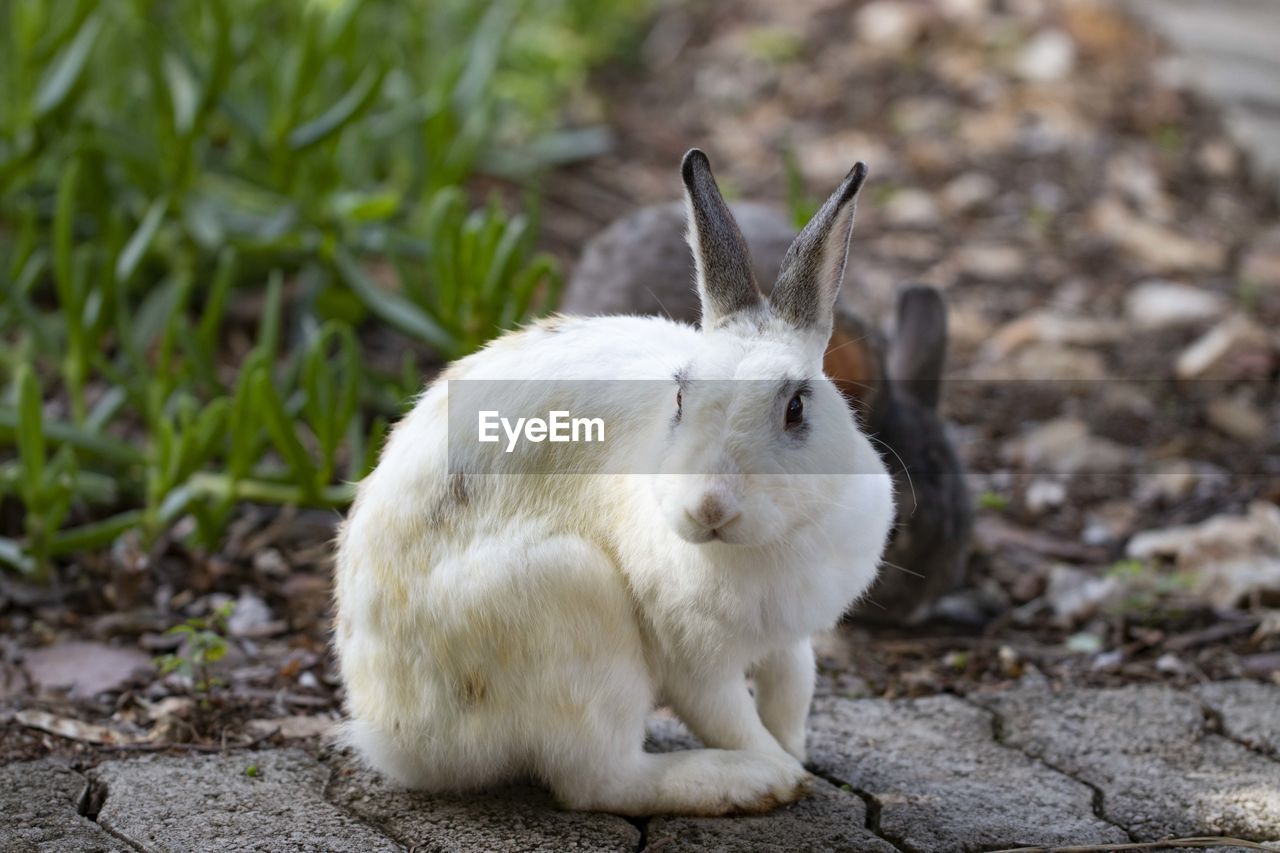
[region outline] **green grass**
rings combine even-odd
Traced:
[[[996,512],[1004,512],[1010,507],[1010,500],[1007,496],[994,491],[986,490],[981,493],[978,498],[978,505],[980,509]]]
[[[0,0],[0,506],[19,510],[0,514],[0,561],[39,578],[61,557],[106,546],[126,534],[154,544],[182,518],[194,518],[193,546],[213,549],[242,501],[340,508],[375,458],[383,432],[421,382],[418,361],[455,359],[555,303],[560,281],[554,262],[535,252],[538,179],[550,166],[600,150],[599,131],[563,129],[564,109],[593,65],[625,48],[644,12],[644,0],[526,0],[399,2],[395,0],[65,0]],[[482,172],[491,187],[524,187],[522,209],[512,209],[510,190],[477,205],[473,178]],[[388,359],[385,326],[396,330],[399,356]]]

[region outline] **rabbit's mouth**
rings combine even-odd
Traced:
[[[712,542],[723,542],[725,541],[721,533],[718,529],[708,529],[702,528],[694,530],[681,531],[681,538],[692,544],[706,544]]]
[[[737,526],[731,523],[714,528],[708,528],[695,525],[682,525],[683,529],[677,530],[678,535],[688,543],[696,545],[718,544],[733,546],[743,544],[740,540],[739,535],[732,528]]]

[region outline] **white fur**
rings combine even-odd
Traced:
[[[810,633],[831,626],[872,581],[893,514],[890,479],[831,384],[821,376],[821,348],[776,320],[704,332],[659,318],[557,319],[504,337],[454,366],[428,390],[393,434],[341,533],[337,562],[337,642],[350,716],[346,738],[372,766],[405,785],[432,790],[476,788],[530,775],[546,783],[566,806],[636,815],[667,812],[707,814],[766,809],[799,796],[806,781],[804,727],[815,679]],[[592,385],[593,399],[570,401],[566,409],[608,414],[608,447],[568,445],[603,471],[623,471],[628,460],[654,458],[655,474],[546,475],[521,472],[518,453],[505,473],[451,478],[446,466],[449,381],[486,378],[650,380]],[[699,392],[699,379],[760,379],[763,390],[788,377],[808,378],[814,388],[805,410],[813,431],[798,447],[779,439],[781,411],[759,393]],[[657,701],[667,701],[709,748],[660,756],[643,752],[644,720]],[[711,491],[741,513],[716,539],[698,545],[683,513]],[[691,377],[680,426],[672,429],[677,369]],[[513,403],[514,410],[547,410],[542,400]],[[535,398],[546,383],[521,383]],[[754,702],[745,679],[749,670],[757,682]]]

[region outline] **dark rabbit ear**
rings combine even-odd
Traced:
[[[947,308],[939,291],[927,285],[913,285],[900,292],[897,305],[896,327],[889,354],[889,375],[903,390],[925,406],[936,409],[940,395],[941,380],[945,365],[948,336]]]
[[[698,293],[701,300],[702,329],[712,329],[734,314],[759,308],[765,303],[755,280],[746,242],[717,186],[706,155],[698,149],[691,149],[684,157],[681,169],[688,209],[688,239],[695,263]]]
[[[834,383],[857,413],[863,426],[875,432],[889,401],[889,389],[884,355],[885,351],[884,337],[874,325],[858,315],[843,309],[837,309],[834,318],[834,328],[824,356],[824,374]]]
[[[770,300],[775,313],[799,329],[817,331],[827,336],[832,328],[835,302],[843,277],[854,220],[855,198],[867,175],[867,166],[859,161],[795,240],[786,255]]]

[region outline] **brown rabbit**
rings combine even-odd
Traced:
[[[936,289],[916,284],[899,292],[894,337],[887,345],[877,326],[842,305],[837,307],[835,327],[825,360],[825,370],[854,405],[895,481],[899,517],[878,581],[856,613],[861,618],[912,623],[928,617],[934,603],[961,583],[968,554],[972,524],[972,505],[960,463],[937,411],[947,347],[947,316],[944,302]],[[589,242],[567,288],[561,310],[572,315],[656,314],[696,323],[699,304],[689,250],[684,237],[686,218],[681,203],[648,206],[615,222]],[[786,218],[771,207],[755,203],[737,203],[730,206],[748,245],[757,280],[774,281],[796,233]]]

